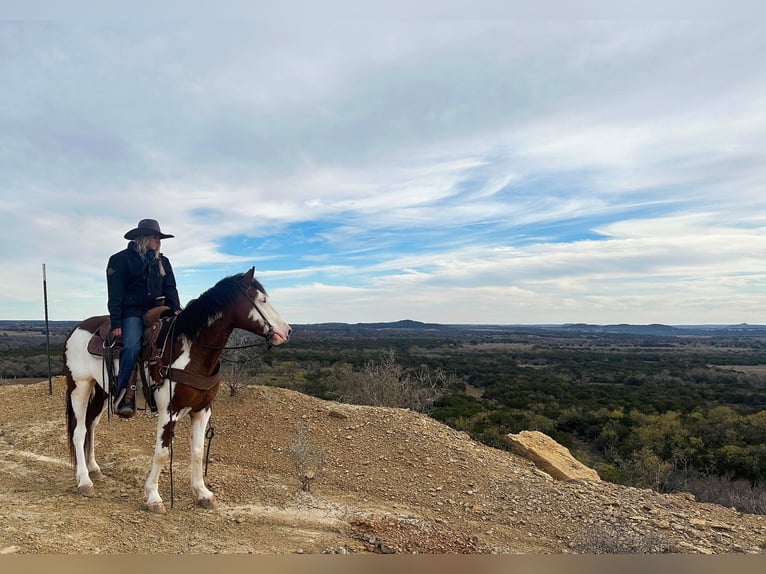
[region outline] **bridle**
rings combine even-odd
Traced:
[[[270,351],[273,346],[272,339],[275,329],[273,325],[259,307],[255,298],[248,294],[249,287],[244,289],[241,285],[237,285],[239,289],[252,306],[258,313],[269,330],[265,335],[261,335],[266,341],[266,347],[264,351],[257,356],[259,357]],[[245,345],[227,346],[211,346],[196,342],[197,345],[209,350],[234,350],[252,348],[260,346],[260,343],[249,344]]]
[[[239,289],[259,314],[268,328],[267,334],[262,336],[267,340],[267,351],[273,347],[272,338],[275,330],[273,324],[268,319],[258,305],[256,299],[248,294],[249,287],[246,289],[238,284]],[[235,347],[227,347],[231,349]]]

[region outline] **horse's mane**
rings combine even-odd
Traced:
[[[239,284],[245,273],[239,273],[220,280],[197,298],[191,300],[176,318],[176,331],[191,339],[196,339],[203,328],[207,327],[211,318],[224,311],[241,292]],[[254,278],[252,285],[265,294],[263,286]]]

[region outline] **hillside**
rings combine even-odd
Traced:
[[[720,506],[696,503],[689,495],[667,495],[600,482],[555,481],[519,456],[482,445],[427,417],[407,410],[353,406],[327,402],[279,388],[251,385],[232,397],[223,390],[214,404],[214,436],[207,479],[220,504],[216,510],[195,508],[188,487],[188,422],[177,425],[173,465],[174,505],[165,516],[152,515],[142,508],[142,485],[150,466],[155,420],[144,411],[127,421],[113,417],[100,423],[96,453],[105,476],[98,484],[95,498],[78,497],[65,441],[63,379],[54,378],[53,396],[48,394],[48,382],[0,386],[0,500],[0,553],[252,553],[257,554],[332,553],[480,553],[543,554],[611,552],[666,552],[688,554],[763,553],[766,548],[766,517],[741,514]],[[303,428],[310,452],[324,451],[325,463],[308,493],[302,492],[289,447]],[[160,491],[170,508],[170,476],[164,472]]]

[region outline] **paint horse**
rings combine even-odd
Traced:
[[[220,355],[234,329],[241,329],[264,337],[269,347],[282,344],[289,339],[291,329],[272,306],[264,288],[254,277],[254,267],[247,272],[225,278],[192,301],[175,318],[169,318],[168,334],[160,352],[150,361],[143,354],[136,367],[143,370],[157,408],[158,416],[153,463],[144,487],[146,507],[150,511],[164,514],[166,510],[158,489],[159,475],[171,456],[171,442],[177,421],[187,413],[190,417],[191,488],[198,504],[206,509],[216,506],[214,494],[205,485],[203,473],[203,453],[206,427],[211,415],[211,405],[219,388],[218,373]],[[89,351],[89,344],[99,329],[108,329],[108,317],[91,317],[75,327],[66,340],[64,351],[64,370],[67,382],[66,403],[68,437],[71,457],[75,465],[78,492],[85,496],[93,496],[95,492],[92,479],[102,476],[94,454],[95,431],[101,417],[107,408],[109,383],[103,359]],[[120,367],[114,360],[114,373]]]

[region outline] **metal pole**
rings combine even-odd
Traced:
[[[49,327],[48,316],[47,289],[46,269],[44,264],[42,264],[43,278],[44,303],[45,311],[46,341],[48,372],[49,394],[53,395],[52,384],[51,370],[50,347]]]

